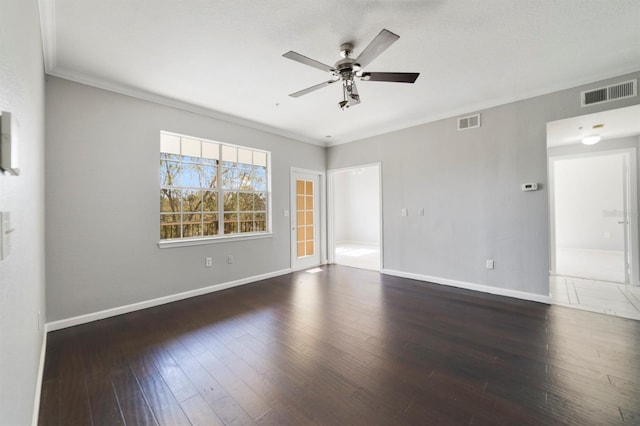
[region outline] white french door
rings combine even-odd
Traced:
[[[321,175],[318,173],[301,171],[292,169],[291,176],[291,248],[292,256],[291,267],[295,270],[316,266],[321,263],[322,241],[322,233],[320,209],[321,197]]]

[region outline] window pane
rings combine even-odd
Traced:
[[[183,212],[198,212],[202,211],[202,191],[198,190],[183,190]]]
[[[222,174],[222,189],[237,189],[238,185],[238,170],[230,168],[222,168],[221,172]]]
[[[306,184],[306,195],[313,195],[313,182],[311,181],[307,181]]]
[[[218,210],[217,193],[213,191],[203,191],[203,212],[217,212]]]
[[[225,164],[227,166],[234,166],[237,161],[237,149],[238,148],[225,145],[223,145],[222,148],[222,160]]]
[[[160,194],[160,211],[164,213],[165,212],[172,212],[179,213],[181,209],[181,202],[180,195],[181,191],[177,190],[161,189]]]
[[[237,173],[238,173],[238,189],[245,190],[250,190],[254,189],[252,172],[249,170],[240,169]]]
[[[300,226],[305,224],[305,216],[304,212],[297,212],[297,225]]]
[[[308,241],[306,244],[306,255],[309,256],[314,254],[314,245],[313,241]]]
[[[238,193],[236,192],[225,192],[224,195],[224,211],[227,212],[237,212],[238,210]]]
[[[258,232],[262,232],[266,231],[266,214],[264,213],[258,213],[254,214],[254,231]]]
[[[181,153],[183,156],[192,157],[198,158],[198,159],[202,157],[201,152],[201,142],[198,140],[186,138],[181,138],[182,145],[182,149]]]
[[[314,238],[314,230],[313,226],[307,226],[305,232],[307,241],[308,240],[313,240]]]
[[[217,167],[206,166],[204,165],[200,167],[201,175],[201,182],[203,188],[217,188]]]
[[[172,161],[160,160],[160,184],[163,186],[179,186],[181,183],[180,177],[181,175],[181,163]]]
[[[160,239],[166,239],[179,238],[181,237],[180,230],[180,215],[166,214],[161,214],[160,233]]]
[[[202,216],[199,214],[184,214],[183,217],[183,238],[192,237],[198,237],[202,235],[202,223],[201,225]]]
[[[224,216],[224,234],[238,233],[238,217],[236,213],[225,213]]]
[[[258,166],[262,166],[266,168],[266,153],[264,152],[254,151],[253,154],[253,164]]]
[[[297,245],[297,257],[301,257],[305,256],[305,243],[303,242],[298,242]]]
[[[266,191],[267,185],[267,176],[265,168],[255,168],[254,171],[253,185],[253,189],[257,191]]]
[[[205,214],[203,217],[203,236],[212,236],[218,234],[218,214]]]
[[[303,226],[298,226],[297,231],[297,242],[301,242],[305,241],[305,227]]]
[[[306,196],[306,200],[305,207],[306,210],[313,210],[313,196]]]
[[[200,165],[195,164],[183,163],[182,167],[181,182],[181,186],[186,187],[190,187],[197,188],[201,187]]]
[[[251,213],[241,213],[240,216],[240,232],[253,232],[253,214]]]
[[[177,136],[161,133],[161,145],[160,149],[161,153],[173,154],[180,155],[180,138]]]
[[[304,188],[305,190],[304,181],[302,180],[297,180],[296,183],[296,194],[299,195],[304,195]]]
[[[253,203],[253,193],[239,193],[239,211],[252,211],[254,210]]]
[[[262,193],[255,193],[253,194],[254,200],[254,210],[257,211],[265,211],[266,209],[266,194]]]
[[[202,157],[205,159],[214,160],[219,160],[219,144],[211,143],[203,141],[202,144]],[[215,162],[217,165],[217,161]]]

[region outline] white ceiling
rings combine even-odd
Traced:
[[[263,0],[40,0],[46,69],[49,74],[184,108],[321,145],[342,143],[627,73],[640,70],[640,1],[632,0]],[[288,94],[329,79],[329,74],[282,57],[289,49],[332,66],[339,58],[339,44],[353,41],[356,55],[385,27],[401,38],[367,67],[367,71],[420,72],[415,84],[372,82],[357,82],[362,103],[343,112],[337,105],[342,97],[340,85],[332,85],[299,98],[290,98]]]
[[[600,136],[603,140],[640,135],[640,105],[633,106],[584,115],[556,121],[547,124],[547,147],[555,147],[565,145],[579,144],[584,136],[595,135]],[[602,125],[602,127],[593,127]]]

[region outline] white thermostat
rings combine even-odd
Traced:
[[[538,190],[538,184],[536,183],[525,183],[521,185],[522,192],[523,191],[534,191]]]

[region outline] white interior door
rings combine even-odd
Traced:
[[[315,173],[292,170],[291,177],[291,246],[292,256],[291,267],[295,270],[316,266],[321,263],[321,232],[320,201],[321,188],[320,175]]]

